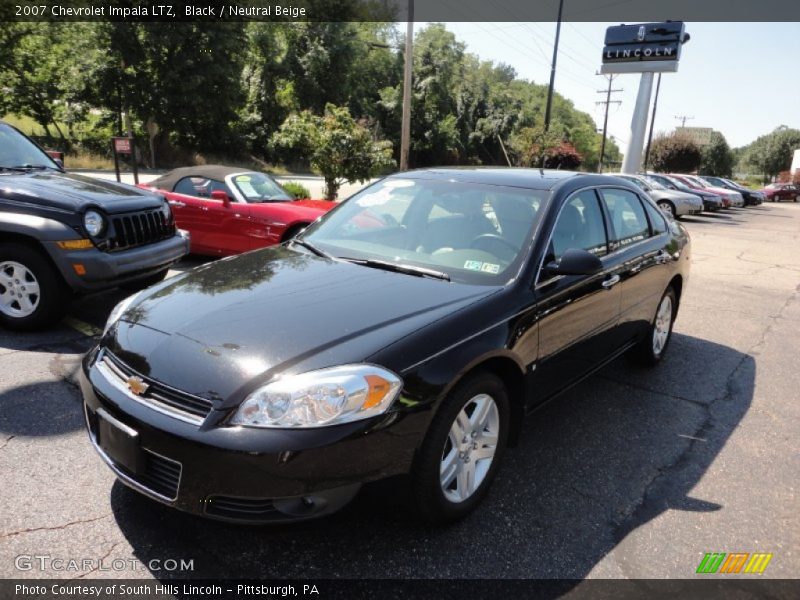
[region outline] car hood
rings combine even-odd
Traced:
[[[360,362],[386,346],[500,289],[415,277],[322,258],[277,246],[214,262],[167,281],[143,293],[131,305],[103,342],[124,362],[142,374],[173,387],[214,401],[239,402],[247,390],[280,374],[303,372],[334,365]],[[384,366],[399,371],[408,365],[401,364]],[[430,345],[424,351],[435,351]],[[408,356],[409,364],[416,358]]]
[[[309,208],[320,210],[326,212],[337,206],[337,202],[332,201],[320,200],[303,199],[291,202],[291,206]]]
[[[674,190],[654,190],[652,195],[656,197],[692,203],[700,202],[700,198],[698,194]]]
[[[162,202],[161,196],[124,184],[97,179],[75,174],[49,170],[47,171],[31,171],[23,174],[5,175],[0,180],[0,192],[8,199],[26,203],[33,203],[71,212],[79,211],[91,206],[98,207],[111,214],[160,207]]]

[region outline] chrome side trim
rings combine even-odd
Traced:
[[[160,413],[197,426],[201,425],[206,419],[168,408],[147,398],[135,395],[124,385],[121,372],[114,366],[103,356],[96,362],[94,366],[97,370],[117,391],[121,393],[127,398],[154,410]]]

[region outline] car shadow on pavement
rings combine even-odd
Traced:
[[[109,496],[113,514],[136,557],[146,565],[153,559],[194,559],[194,572],[150,572],[157,579],[191,577],[263,578],[583,578],[632,531],[666,511],[718,511],[725,505],[692,496],[692,490],[707,471],[752,403],[756,365],[754,357],[712,342],[675,333],[667,360],[655,370],[635,369],[620,359],[527,419],[519,445],[506,453],[500,473],[484,503],[469,518],[448,527],[433,528],[416,521],[399,479],[365,487],[351,505],[334,515],[317,521],[282,526],[241,526],[206,520],[169,509],[115,483]]]

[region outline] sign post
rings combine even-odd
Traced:
[[[689,38],[683,22],[665,22],[614,26],[607,28],[601,70],[601,74],[642,73],[634,112],[631,122],[628,147],[622,166],[622,173],[636,173],[640,169],[650,103],[654,73],[677,72],[682,46]]]
[[[114,158],[116,178],[119,183],[121,180],[119,162],[119,155],[121,154],[130,156],[135,184],[139,184],[138,175],[138,170],[136,162],[135,144],[133,137],[112,137],[112,147]]]

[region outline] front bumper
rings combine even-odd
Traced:
[[[409,472],[418,440],[418,420],[393,413],[375,419],[322,428],[299,430],[262,429],[213,425],[225,418],[221,411],[213,410],[201,425],[184,421],[154,409],[115,387],[93,363],[96,354],[93,350],[84,360],[80,378],[87,427],[92,444],[106,463],[123,483],[155,500],[184,511],[221,520],[256,523],[298,521],[330,514],[349,502],[363,483]],[[102,431],[109,421],[116,423],[116,429],[134,431],[140,453],[135,465],[102,441]]]
[[[178,232],[173,237],[162,241],[118,252],[103,252],[97,249],[65,251],[59,248],[55,242],[44,242],[47,250],[71,288],[79,292],[88,292],[111,288],[121,284],[148,277],[169,268],[189,252],[189,240]],[[85,274],[79,276],[75,265],[80,265]]]

